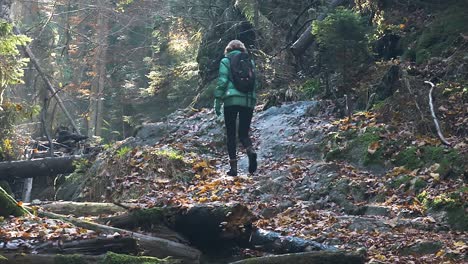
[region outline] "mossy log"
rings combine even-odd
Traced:
[[[169,256],[186,261],[188,263],[198,263],[200,258],[201,252],[196,249],[183,244],[162,238],[142,234],[122,229],[94,223],[85,220],[81,220],[76,218],[38,210],[40,216],[63,220],[71,223],[77,226],[95,231],[109,234],[110,233],[117,233],[132,237],[138,240],[139,249],[146,255],[161,258],[169,257]]]
[[[105,255],[93,256],[75,254],[71,255],[36,254],[28,254],[0,253],[0,264],[73,264],[77,263],[82,264],[126,264],[130,263],[135,264],[180,264],[185,262],[180,260],[167,258],[165,259],[159,259],[154,257],[142,256],[135,256],[125,255],[109,252]]]
[[[323,251],[319,252],[312,252],[289,254],[268,256],[256,258],[247,259],[231,263],[232,264],[282,264],[286,263],[303,264],[361,264],[365,263],[365,257],[361,255],[357,254],[341,252],[330,252]]]
[[[101,238],[82,240],[76,240],[64,242],[59,244],[55,241],[50,241],[34,247],[34,251],[40,254],[63,254],[67,255],[74,254],[99,255],[105,254],[110,251],[122,254],[138,254],[138,247],[137,242],[134,238],[130,237],[118,237],[116,238]]]
[[[83,216],[89,216],[112,215],[118,213],[123,213],[127,211],[127,209],[138,205],[136,204],[125,204],[119,205],[111,203],[80,202],[58,201],[53,202],[45,202],[30,204],[34,206],[39,206],[45,210],[50,211],[54,213],[66,215]]]
[[[152,228],[156,225],[165,225],[186,237],[191,243],[204,251],[217,251],[221,248],[237,246],[253,248],[278,254],[303,252],[312,251],[336,251],[334,247],[324,245],[314,241],[290,236],[283,236],[278,233],[254,228],[252,224],[255,218],[248,208],[240,204],[225,204],[215,203],[198,205],[187,209],[177,208],[155,208],[135,211],[130,213],[114,217],[102,219],[103,221],[111,225],[123,228],[143,228],[148,230]]]
[[[154,208],[134,211],[124,215],[103,219],[104,222],[110,225],[122,228],[142,228],[149,231],[156,226],[166,226],[181,234],[189,240],[194,245],[204,250],[216,250],[217,245],[225,247],[230,243],[239,243],[243,241],[248,241],[252,227],[252,223],[256,218],[250,210],[245,206],[238,203],[225,204],[219,203],[210,203],[197,205],[189,208],[174,207],[162,208]]]
[[[83,157],[78,156],[68,156],[66,157],[47,158],[27,160],[15,161],[0,162],[0,179],[5,179],[14,177],[19,178],[31,178],[36,177],[53,176],[59,174],[72,173],[74,170],[73,162]]]
[[[11,215],[18,217],[18,216],[22,216],[24,215],[29,214],[29,212],[15,201],[15,199],[10,196],[4,189],[0,187],[0,216],[7,217]]]

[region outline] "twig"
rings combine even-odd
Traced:
[[[402,75],[404,82],[405,85],[409,92],[412,96],[414,100],[415,105],[420,114],[421,118],[421,120],[425,120],[424,115],[417,101],[416,97],[411,88],[411,86],[408,77],[408,73],[406,69],[403,69],[402,71]]]
[[[377,93],[372,93],[369,97],[366,107],[366,111],[369,111],[370,107],[371,108],[375,98],[376,94]]]
[[[435,86],[432,82],[428,81],[423,82],[432,86],[431,87],[429,94],[429,103],[431,112],[436,128],[438,135],[441,141],[445,144],[449,146],[451,146],[451,145],[445,138],[442,133],[440,128],[439,123],[435,114],[433,103],[432,94],[433,90]]]

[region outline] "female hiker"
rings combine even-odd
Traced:
[[[239,134],[239,140],[245,148],[249,159],[249,173],[255,172],[257,168],[257,155],[253,147],[249,134],[250,126],[256,101],[255,87],[256,85],[255,70],[255,66],[247,52],[245,45],[240,40],[233,40],[225,47],[225,56],[221,61],[219,71],[219,77],[215,93],[215,100],[214,105],[216,115],[221,116],[221,105],[224,104],[224,118],[227,134],[227,147],[229,158],[230,170],[226,173],[231,176],[237,176],[237,162],[236,147],[237,145],[236,134]],[[236,120],[239,119],[238,127],[236,130]]]

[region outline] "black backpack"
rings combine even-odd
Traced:
[[[256,78],[253,64],[248,53],[243,52],[228,56],[230,62],[230,76],[235,88],[241,92],[245,93],[252,92],[255,86],[255,80]]]

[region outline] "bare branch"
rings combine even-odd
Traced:
[[[451,146],[451,144],[446,140],[441,131],[437,117],[436,117],[433,104],[432,93],[435,86],[432,82],[428,81],[423,82],[432,86],[431,87],[429,94],[429,103],[431,112],[436,128],[438,135],[442,142],[446,145]]]

